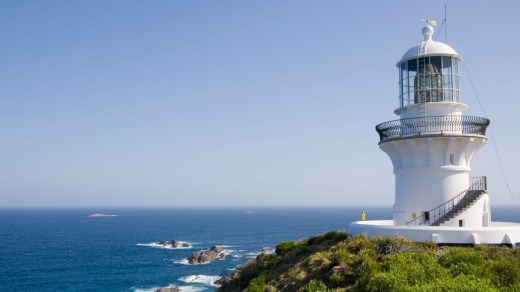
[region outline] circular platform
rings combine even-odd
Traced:
[[[352,222],[349,226],[348,234],[365,234],[368,236],[385,236],[398,235],[406,237],[413,241],[432,241],[439,245],[455,245],[460,246],[480,244],[499,245],[506,245],[514,247],[520,245],[520,223],[504,222],[491,222],[491,227],[468,227],[434,226],[395,226],[393,220],[374,220],[370,221],[362,221]]]

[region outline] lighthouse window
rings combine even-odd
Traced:
[[[444,101],[449,102],[453,101],[453,97],[452,74],[452,62],[451,57],[442,57],[442,70],[444,78]]]
[[[400,106],[407,106],[414,103],[413,101],[414,93],[414,83],[413,81],[416,75],[417,71],[417,60],[416,59],[401,63],[400,70],[400,82],[399,80],[400,88]]]
[[[439,101],[442,96],[443,84],[442,67],[441,56],[437,57],[426,57],[417,59],[417,74],[414,79],[414,85],[415,89],[414,94],[414,103],[436,102]]]
[[[434,56],[430,57],[425,57],[409,60],[400,64],[399,82],[400,88],[399,92],[400,96],[400,106],[406,106],[414,104],[432,102],[459,102],[460,93],[459,84],[459,60],[453,57],[441,56]]]

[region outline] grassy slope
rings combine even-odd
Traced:
[[[379,291],[520,291],[520,249],[515,249],[482,245],[470,248],[454,247],[446,247],[440,248],[431,242],[415,243],[403,237],[387,237],[369,238],[365,236],[351,236],[341,231],[327,233],[295,242],[284,242],[277,246],[276,255],[261,254],[255,259],[240,267],[228,278],[224,279],[219,291]]]

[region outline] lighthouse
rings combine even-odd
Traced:
[[[380,137],[379,148],[388,154],[392,162],[395,176],[395,203],[393,209],[393,220],[396,225],[412,224],[416,225],[435,224],[482,227],[490,224],[489,198],[486,189],[486,178],[470,178],[472,157],[486,142],[485,130],[489,123],[488,119],[462,115],[468,106],[461,102],[460,77],[460,69],[461,56],[452,48],[446,44],[432,40],[434,29],[428,24],[422,31],[424,39],[420,44],[409,49],[397,64],[399,71],[399,107],[394,112],[400,119],[376,125],[376,129]],[[445,215],[465,197],[466,203],[458,208],[467,209],[450,218]]]
[[[486,130],[490,123],[487,118],[463,115],[468,105],[462,102],[460,84],[461,75],[460,71],[462,58],[450,45],[432,40],[434,30],[428,20],[426,26],[421,31],[423,40],[406,51],[397,63],[399,86],[399,103],[394,112],[398,117],[394,120],[381,123],[375,127],[379,137],[379,148],[387,154],[392,163],[395,182],[393,213],[393,220],[361,221],[351,223],[349,231],[354,234],[361,233],[373,236],[386,235],[404,235],[415,241],[431,240],[439,244],[504,244],[516,246],[520,239],[520,224],[505,222],[491,222],[490,195],[487,190],[487,177],[471,177],[471,165],[477,151],[487,143]]]

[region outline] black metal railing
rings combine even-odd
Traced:
[[[479,191],[483,192],[487,190],[487,179],[484,175],[483,177],[474,177],[470,178],[470,187],[463,191],[458,194],[450,200],[425,213],[418,217],[406,223],[407,226],[428,225],[432,225],[439,221],[439,220],[456,206],[460,202],[461,202],[466,195],[474,194],[474,191]]]
[[[424,134],[437,134],[449,133],[472,134],[485,135],[486,129],[490,125],[490,120],[486,118],[471,116],[427,116],[389,121],[376,126],[376,130],[380,137],[380,142],[386,139],[407,136],[412,136]]]

